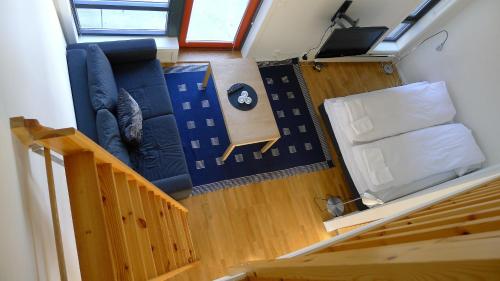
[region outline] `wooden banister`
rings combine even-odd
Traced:
[[[250,262],[232,269],[233,272],[247,272],[247,281],[279,280],[283,281],[296,280],[354,280],[363,279],[406,280],[410,279],[429,280],[438,280],[444,278],[458,279],[500,280],[500,179],[496,179],[428,206],[402,215],[395,219],[389,219],[376,227],[368,227],[362,231],[351,231],[356,234],[313,252],[289,258]]]
[[[24,144],[30,144],[35,143],[48,148],[64,156],[83,151],[93,151],[96,163],[101,164],[111,163],[114,169],[127,175],[129,179],[133,179],[137,181],[139,185],[142,185],[176,207],[186,212],[186,208],[129,167],[90,139],[82,133],[73,128],[54,129],[40,125],[36,119],[26,119],[23,117],[15,117],[10,119],[11,128]]]
[[[82,280],[86,281],[103,280],[165,280],[198,264],[198,259],[192,240],[188,222],[188,212],[186,208],[83,134],[74,128],[54,129],[40,125],[37,120],[17,117],[10,119],[12,132],[27,146],[37,145],[46,148],[45,158],[50,162],[50,150],[64,156],[64,162]],[[60,230],[56,219],[54,228],[56,235],[58,253],[62,253],[62,243],[60,243]],[[49,181],[49,190],[53,193],[53,186],[51,165],[46,167]],[[64,262],[60,262],[61,278],[65,272]],[[57,214],[56,204],[52,211]],[[61,260],[63,256],[58,255]]]

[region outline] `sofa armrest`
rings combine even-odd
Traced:
[[[181,174],[173,177],[156,180],[151,182],[155,185],[168,194],[176,200],[181,200],[187,198],[192,192],[192,182],[189,174]]]
[[[84,43],[72,44],[67,47],[68,50],[73,49],[86,49],[89,44],[96,44],[103,50],[111,64],[115,64],[135,62],[156,59],[157,49],[156,44],[154,39],[136,39],[132,40],[126,40],[102,42],[90,43]]]

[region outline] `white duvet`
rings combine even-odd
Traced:
[[[336,98],[337,102],[342,102],[344,106],[340,108],[336,115],[340,126],[351,144],[368,142],[416,130],[450,122],[454,118],[456,111],[450,98],[446,87],[445,82],[430,83],[422,82],[403,86],[350,96],[342,98]]]
[[[471,167],[475,167],[484,162],[485,158],[468,128],[461,124],[448,124],[423,129],[365,144],[351,147],[355,163],[368,185],[366,189],[376,192],[409,184],[416,181],[449,171],[455,171],[459,175]]]

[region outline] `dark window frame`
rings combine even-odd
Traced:
[[[423,17],[431,10],[441,1],[439,0],[429,0],[414,16],[410,15],[402,21],[402,24],[407,24],[407,26],[393,37],[387,37],[382,41],[387,42],[395,42],[397,41],[407,32]]]
[[[167,26],[164,30],[132,29],[107,29],[81,28],[77,12],[77,8],[96,9],[123,10],[152,11],[162,11],[169,12],[170,1],[166,3],[164,2],[143,2],[137,1],[115,0],[101,0],[97,1],[81,0],[70,0],[72,8],[75,24],[79,35],[124,35],[128,36],[137,35],[137,36],[148,35],[156,36],[167,35],[168,30],[167,18],[166,21]]]

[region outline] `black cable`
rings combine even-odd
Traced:
[[[396,64],[398,64],[407,57],[411,54],[419,47],[426,42],[432,38],[442,33],[443,33],[446,35],[444,39],[436,48],[436,50],[441,51],[443,48],[448,39],[449,35],[448,31],[446,30],[442,30],[438,32],[430,36],[429,36],[423,40],[413,48],[405,55],[398,60]]]
[[[323,41],[325,36],[327,33],[335,24],[330,24],[325,30],[322,36],[320,41],[319,42],[315,47],[311,48],[305,52],[303,58],[305,61],[306,60],[308,55],[312,50],[314,50],[318,49]],[[304,58],[305,57],[306,57],[305,59]]]

